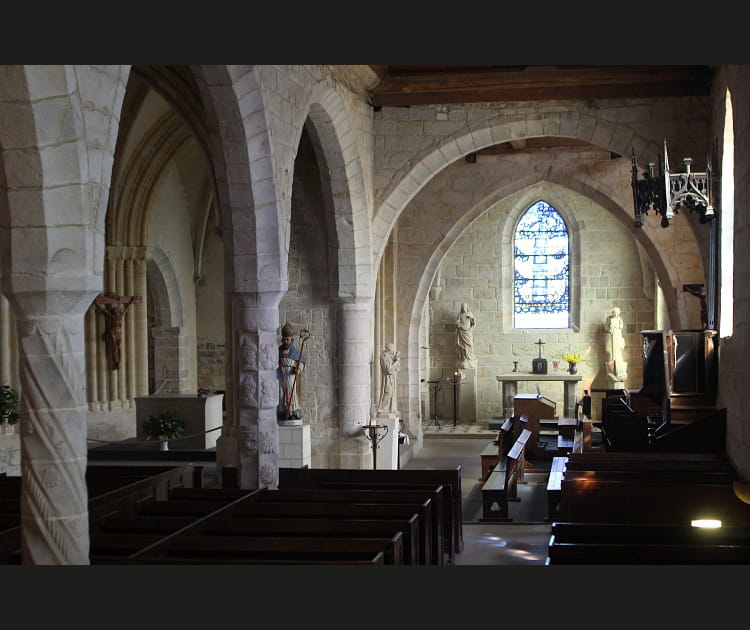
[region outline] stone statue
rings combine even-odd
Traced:
[[[457,368],[474,368],[477,364],[477,360],[474,354],[473,345],[473,337],[476,320],[467,303],[462,303],[461,308],[456,321],[456,339],[458,350],[458,357]]]
[[[608,365],[608,375],[611,382],[620,383],[626,379],[627,365],[624,359],[624,354],[625,342],[623,334],[624,323],[621,316],[621,311],[618,307],[614,307],[607,316],[604,327],[606,332],[609,333],[608,348],[610,355],[610,362]]]
[[[389,413],[398,414],[396,391],[396,374],[400,369],[400,354],[395,348],[394,343],[388,343],[382,352],[380,358],[380,363],[382,375],[381,393],[377,409],[378,413]]]
[[[301,376],[305,367],[305,360],[302,356],[302,349],[298,349],[293,342],[294,329],[287,321],[281,330],[282,342],[279,348],[279,362],[277,372],[277,376],[279,383],[279,400],[277,408],[277,417],[279,421],[302,420],[303,414],[300,403],[301,393]]]

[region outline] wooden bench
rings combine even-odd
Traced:
[[[495,467],[482,487],[481,491],[483,504],[482,521],[508,521],[512,520],[509,515],[508,501],[517,499],[517,482],[522,479],[525,462],[524,454],[527,441],[531,435],[531,430],[523,429],[505,458],[505,468]]]
[[[441,485],[446,495],[446,503],[451,507],[446,512],[445,538],[446,554],[450,557],[461,552],[463,548],[463,516],[461,466],[450,469],[399,469],[395,470],[341,469],[279,468],[279,488],[294,487],[320,487],[321,482],[345,482],[389,486],[393,484],[406,487],[413,485]],[[449,525],[448,516],[451,516]]]
[[[486,481],[492,471],[498,463],[502,461],[504,455],[505,445],[505,440],[511,435],[512,421],[509,417],[501,426],[496,439],[487,445],[480,454],[480,461],[481,471],[479,481]]]
[[[697,518],[717,518],[728,526],[750,526],[750,505],[743,503],[735,494],[731,483],[657,482],[648,479],[640,481],[589,479],[570,479],[564,476],[561,485],[559,520],[575,522],[632,523],[671,525],[684,525]]]
[[[266,502],[318,502],[329,503],[334,502],[356,504],[408,504],[418,508],[423,508],[427,526],[431,527],[432,547],[432,564],[443,564],[443,527],[444,523],[442,485],[434,490],[382,489],[352,489],[330,488],[314,488],[265,490],[253,495],[252,500]]]
[[[548,507],[548,512],[547,521],[552,521],[558,518],[559,514],[559,509],[561,486],[566,464],[568,457],[564,456],[558,456],[552,458],[548,480],[546,488]]]
[[[312,537],[316,536],[331,537],[392,537],[397,533],[401,534],[403,546],[403,564],[419,565],[419,536],[417,516],[413,515],[410,519],[401,519],[293,518],[274,518],[256,517],[251,519],[245,518],[212,518],[207,520],[202,529],[203,534],[226,535],[246,535],[303,536]]]
[[[750,527],[724,527],[717,529],[703,529],[685,526],[557,522],[552,524],[548,553],[547,564],[716,564],[746,564],[750,559]]]

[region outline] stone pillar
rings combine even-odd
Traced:
[[[362,434],[361,427],[370,421],[371,369],[370,319],[371,311],[369,304],[357,303],[345,303],[341,305],[340,326],[340,373],[339,403],[341,430],[340,440],[339,463],[340,468],[368,468],[372,466],[372,457],[369,451],[369,444]]]
[[[5,296],[0,293],[0,385],[10,385],[17,390],[17,373],[14,350],[16,346],[14,333],[15,323],[9,303]]]
[[[148,395],[148,332],[147,309],[147,264],[152,254],[152,248],[140,247],[133,248],[136,252],[133,263],[134,267],[133,271],[134,295],[142,296],[142,301],[133,305],[129,313],[134,323],[134,357],[135,371],[134,396],[143,396]]]
[[[17,294],[12,297],[18,324],[19,352],[19,369],[23,392],[21,400],[21,461],[22,481],[21,504],[22,536],[22,560],[24,564],[49,564],[66,565],[89,564],[88,497],[85,476],[87,458],[84,335],[84,315],[98,291],[42,291]]]
[[[233,358],[233,411],[231,419],[227,420],[217,441],[217,470],[220,480],[224,470],[235,469],[238,487],[248,489],[267,487],[273,489],[278,487],[279,430],[277,422],[278,382],[276,376],[278,361],[277,331],[279,324],[278,306],[283,293],[273,292],[234,294],[232,303],[231,347],[229,351]]]

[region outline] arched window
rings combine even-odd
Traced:
[[[720,243],[719,324],[718,328],[721,337],[730,337],[733,332],[733,314],[734,298],[733,294],[734,264],[734,153],[733,116],[732,110],[731,95],[728,89],[726,93],[721,178],[721,206],[719,215]]]
[[[550,205],[544,201],[538,201],[527,209],[517,225],[514,236],[514,328],[568,328],[570,324],[569,259],[569,238],[567,226],[561,215]]]

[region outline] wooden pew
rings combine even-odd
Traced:
[[[686,526],[556,522],[552,524],[548,553],[547,564],[719,564],[749,563],[750,559],[750,527],[724,527],[717,529],[703,529]]]
[[[482,487],[483,512],[482,521],[510,521],[508,506],[508,501],[517,499],[517,482],[522,479],[525,462],[525,446],[532,432],[527,429],[523,429],[505,458],[505,467],[503,471],[496,466]]]
[[[336,502],[356,504],[375,504],[392,503],[412,505],[416,509],[424,508],[426,524],[431,528],[432,548],[432,564],[443,564],[444,537],[443,528],[444,522],[442,485],[435,489],[371,489],[315,488],[265,490],[254,495],[252,500],[267,502]]]
[[[307,518],[318,518],[384,520],[417,518],[418,538],[418,563],[428,565],[433,563],[435,545],[433,541],[431,528],[426,525],[424,510],[420,506],[416,509],[409,504],[359,504],[337,503],[305,503],[301,502],[289,503],[258,502],[253,501],[234,506],[231,513],[231,519],[278,518],[292,519]]]
[[[294,487],[320,487],[320,482],[342,482],[371,484],[376,487],[382,484],[386,486],[397,485],[407,487],[414,485],[442,485],[446,494],[446,500],[451,507],[450,528],[445,520],[446,545],[451,545],[451,531],[453,548],[449,556],[459,553],[463,550],[463,518],[461,466],[451,469],[408,469],[388,470],[338,469],[279,468],[279,488]]]
[[[505,439],[511,437],[512,421],[510,418],[505,420],[498,433],[497,438],[486,446],[480,454],[480,461],[481,471],[479,481],[483,482],[486,481],[492,471],[503,458],[505,449]]]
[[[287,535],[312,537],[316,536],[333,537],[393,537],[397,533],[401,534],[403,549],[403,564],[419,565],[419,537],[417,515],[407,519],[289,518],[211,518],[203,526],[203,533],[219,535],[255,535],[259,534],[281,536]]]
[[[289,560],[323,560],[327,562],[353,554],[370,554],[383,553],[385,564],[402,565],[402,551],[400,531],[391,538],[382,537],[356,538],[324,537],[222,536],[201,535],[189,536],[176,536],[163,546],[140,557],[158,560],[164,557],[174,556],[198,560],[203,559],[209,563],[213,563],[219,559],[240,564],[247,558],[257,560],[271,560],[282,558]]]
[[[562,478],[565,473],[565,468],[568,457],[564,456],[558,456],[552,458],[548,480],[546,488],[548,507],[548,512],[547,521],[555,521],[559,516],[559,508]]]
[[[561,485],[559,520],[574,522],[623,523],[636,523],[662,525],[684,525],[697,518],[719,518],[726,526],[750,526],[750,505],[744,503],[735,495],[732,484],[679,482],[630,481],[593,479],[569,479],[564,476]]]
[[[404,504],[350,504],[342,495],[351,493],[334,492],[340,500],[335,502],[315,502],[310,509],[309,496],[302,496],[318,491],[308,491],[281,497],[278,491],[263,489],[253,491],[234,489],[206,489],[174,488],[168,499],[160,501],[150,499],[138,502],[138,516],[119,523],[141,532],[173,529],[172,533],[157,544],[160,549],[169,539],[213,532],[235,540],[278,537],[278,533],[261,532],[261,528],[252,524],[258,515],[272,514],[287,521],[284,538],[300,538],[304,524],[294,515],[300,511],[305,517],[318,520],[319,526],[307,524],[307,529],[313,530],[307,538],[340,539],[351,539],[352,545],[341,543],[335,558],[362,551],[362,539],[389,540],[392,548],[384,549],[384,563],[410,563],[421,551],[424,564],[433,558],[438,543],[433,543],[429,530],[420,536],[419,527],[425,527],[431,515],[429,498],[423,503],[429,510],[419,512],[420,505],[415,508],[411,498],[402,496]],[[152,550],[141,550],[131,559],[135,562],[155,561]],[[286,545],[277,545],[279,557],[291,561]],[[117,514],[102,519],[101,527],[105,530],[112,521],[117,525]],[[395,514],[402,529],[394,528],[393,518],[386,517]],[[341,522],[324,530],[325,520]],[[187,551],[183,548],[180,553],[181,562],[187,562]],[[185,522],[174,519],[189,519],[187,525],[178,531],[173,530]],[[110,554],[101,561],[113,561],[119,558]],[[196,563],[200,563],[203,552],[197,549]],[[257,500],[260,495],[266,496],[268,503]],[[321,560],[324,545],[317,546]],[[404,540],[408,534],[409,547],[405,547]],[[164,526],[158,524],[161,518],[167,522]],[[327,562],[332,563],[335,556],[330,556]],[[389,493],[389,501],[393,501],[393,493]],[[261,557],[268,559],[268,554],[264,552]],[[362,498],[364,493],[358,492],[357,497]],[[308,553],[303,560],[310,561]],[[251,554],[247,557],[251,560],[255,557]],[[418,494],[424,498],[425,491]],[[349,518],[353,513],[357,518]]]
[[[444,562],[450,564],[455,561],[455,551],[453,541],[455,526],[453,522],[454,514],[450,501],[450,496],[445,486],[432,484],[380,482],[332,481],[320,480],[315,487],[325,490],[377,490],[390,492],[395,491],[417,491],[432,499],[433,503],[437,507],[436,514],[442,514],[442,532],[437,532],[438,524],[433,522],[433,538],[436,544],[434,549],[440,549],[438,539],[442,538],[443,542],[442,546],[445,554]],[[404,544],[408,546],[408,533],[404,532],[406,540]]]

